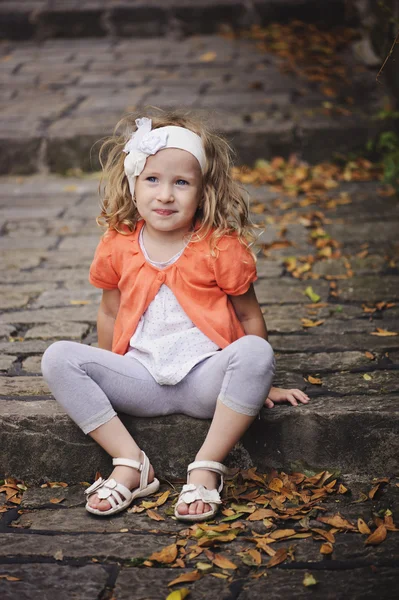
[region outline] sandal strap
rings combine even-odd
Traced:
[[[195,461],[189,464],[187,470],[188,476],[191,471],[197,469],[202,469],[214,472],[220,475],[221,480],[220,484],[217,489],[218,492],[221,492],[223,488],[223,474],[227,475],[230,470],[221,463],[213,461],[208,461],[202,460],[204,461]]]
[[[123,458],[114,458],[112,462],[114,466],[128,466],[133,468],[137,470],[141,473],[139,487],[140,491],[148,486],[148,479],[150,464],[149,460],[144,451],[140,451],[142,452],[143,459],[141,463],[137,461],[131,459]]]

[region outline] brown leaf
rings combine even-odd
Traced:
[[[363,534],[369,534],[371,533],[370,529],[363,519],[362,518],[358,518],[358,520],[357,524],[359,532]]]
[[[270,482],[268,486],[268,488],[279,493],[283,486],[283,483],[281,479],[277,478],[273,478]]]
[[[305,318],[303,318],[301,319],[302,325],[303,327],[308,328],[315,327],[319,326],[325,322],[325,320],[321,320],[313,321],[309,319]]]
[[[342,516],[338,514],[331,517],[318,517],[317,520],[330,525],[337,528],[338,529],[349,529],[351,530],[356,529],[355,526],[345,519],[341,517]]]
[[[317,533],[331,543],[333,543],[335,542],[335,538],[331,531],[327,531],[319,528],[312,528],[311,531]]]
[[[384,541],[387,535],[387,530],[384,524],[381,524],[367,539],[365,542],[366,545],[377,545]]]
[[[152,519],[156,521],[164,521],[165,519],[156,511],[149,509],[146,512],[147,516]]]
[[[297,532],[293,529],[285,529],[281,530],[276,530],[270,533],[269,532],[269,537],[276,540],[285,538],[293,536]]]
[[[192,582],[197,580],[201,578],[201,576],[198,570],[194,570],[194,571],[180,575],[180,576],[168,583],[168,587],[169,587],[178,583],[188,582]]]
[[[205,53],[200,56],[199,59],[202,62],[210,62],[214,61],[217,56],[218,55],[214,52],[210,51],[210,52]]]
[[[333,551],[333,547],[331,543],[329,542],[325,542],[327,543],[323,543],[320,548],[320,553],[326,555],[331,554]]]
[[[276,553],[270,560],[266,565],[267,569],[275,566],[285,561],[287,557],[288,553],[288,552],[287,548],[280,548],[280,549],[276,551]]]
[[[246,518],[249,521],[259,521],[265,519],[263,518],[268,518],[271,516],[277,516],[277,515],[273,510],[261,508],[256,510]]]
[[[375,355],[368,351],[366,351],[365,354],[366,357],[371,360],[375,360]]]
[[[178,548],[175,543],[165,547],[159,551],[151,554],[148,558],[151,561],[156,561],[160,563],[168,564],[172,563],[176,560],[178,553]]]
[[[58,504],[59,503],[65,500],[65,497],[61,498],[52,498],[50,499],[50,503]]]
[[[223,569],[230,569],[234,570],[237,569],[237,565],[236,565],[221,554],[215,554],[215,556],[213,560],[213,564]]]

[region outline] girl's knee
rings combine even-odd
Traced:
[[[55,369],[59,368],[60,364],[65,363],[65,361],[70,352],[72,346],[76,342],[66,341],[63,340],[55,342],[48,347],[44,353],[42,357],[41,363],[41,367],[42,373],[45,379],[51,376]]]
[[[273,349],[268,341],[256,335],[247,335],[237,340],[237,351],[239,352],[240,360],[249,368],[267,372],[275,370],[275,361]]]

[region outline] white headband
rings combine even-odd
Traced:
[[[133,198],[134,196],[136,178],[144,169],[148,156],[153,155],[161,149],[168,148],[176,148],[188,151],[197,159],[200,165],[203,174],[206,166],[206,158],[201,138],[191,130],[176,126],[166,126],[152,130],[152,120],[145,117],[140,119],[136,119],[137,130],[133,133],[123,150],[127,155],[124,161],[124,170],[127,177],[131,194]]]

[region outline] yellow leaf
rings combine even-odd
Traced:
[[[325,320],[321,320],[313,321],[311,319],[303,318],[301,319],[302,325],[303,327],[308,328],[315,327],[319,326],[325,322]]]
[[[384,524],[381,524],[367,539],[365,542],[366,545],[377,545],[384,541],[387,535],[387,530]]]
[[[86,305],[91,304],[91,301],[87,300],[70,300],[70,304],[75,305]]]
[[[399,335],[399,333],[390,331],[383,329],[379,328],[375,328],[378,330],[375,332],[371,332],[371,335],[379,336],[384,337],[391,336],[395,336]]]
[[[164,504],[167,500],[170,494],[170,490],[167,490],[158,498],[156,502],[156,506],[160,506]]]
[[[365,379],[367,381],[371,381],[372,379],[372,378],[369,374],[365,373],[364,375],[363,373],[363,379]]]
[[[305,291],[305,294],[309,297],[312,302],[317,303],[321,298],[318,294],[314,292],[312,286],[308,286]]]
[[[196,562],[196,569],[198,569],[200,571],[205,573],[211,571],[213,567],[213,565],[209,563],[202,562],[198,562],[197,564]]]
[[[215,52],[207,52],[200,56],[199,59],[202,62],[210,62],[214,61],[217,55]]]
[[[168,583],[168,587],[169,587],[178,583],[188,582],[192,582],[197,580],[201,578],[201,577],[200,573],[196,570],[194,570],[194,571],[180,575],[180,576]]]
[[[305,573],[303,581],[303,585],[307,587],[309,586],[316,585],[317,583],[317,581],[311,573]]]
[[[307,381],[312,384],[315,385],[322,385],[322,380],[309,375],[307,378]]]
[[[338,489],[338,493],[343,494],[345,494],[348,490],[348,488],[347,488],[342,484],[340,484]]]
[[[190,592],[190,590],[186,588],[181,588],[181,589],[173,591],[167,596],[166,600],[184,600]]]
[[[359,532],[363,534],[368,534],[368,536],[371,532],[370,528],[368,526],[363,519],[359,518],[357,524]]]
[[[215,558],[213,560],[213,564],[223,569],[230,569],[234,570],[238,567],[232,562],[222,555],[220,554],[215,554]]]
[[[148,558],[155,561],[162,563],[167,564],[174,562],[177,557],[178,549],[176,544],[171,544],[171,545],[164,547],[161,551],[152,553]]]
[[[211,576],[213,576],[220,579],[227,579],[228,577],[228,575],[221,573],[211,573]]]

